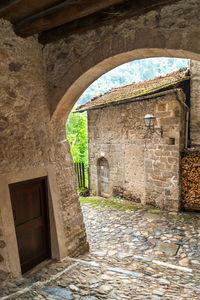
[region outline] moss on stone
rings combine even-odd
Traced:
[[[80,202],[84,205],[91,205],[96,208],[103,208],[114,209],[123,211],[128,210],[136,211],[140,209],[144,209],[144,205],[143,207],[141,204],[130,201],[120,198],[115,197],[109,198],[104,198],[96,196],[92,196],[94,197],[81,197],[79,198]]]
[[[152,208],[148,210],[149,213],[158,214],[160,213],[160,209],[158,208]]]

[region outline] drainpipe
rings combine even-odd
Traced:
[[[190,109],[189,107],[186,103],[182,101],[180,95],[181,91],[182,90],[178,89],[177,94],[177,99],[182,106],[187,110],[186,115],[186,121],[185,136],[185,148],[189,147],[188,146],[188,141],[189,125],[189,119]]]
[[[189,125],[189,110],[187,110],[186,115],[186,122],[185,137],[185,148],[189,147],[188,146],[188,139]]]

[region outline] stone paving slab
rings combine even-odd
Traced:
[[[61,262],[52,263],[34,274],[30,274],[19,280],[12,281],[0,288],[0,299],[50,299],[73,299],[77,300],[118,299],[151,299],[155,300],[162,299],[200,299],[200,215],[196,213],[171,213],[163,212],[151,207],[146,207],[116,199],[93,198],[82,199],[82,207],[87,230],[88,240],[90,244],[90,252],[77,258],[69,258]],[[162,247],[158,246],[163,244],[168,249],[172,244],[174,247],[173,251],[164,251]]]
[[[180,245],[172,243],[161,242],[159,241],[156,246],[155,249],[156,250],[161,252],[166,255],[175,256],[177,253],[179,249]]]

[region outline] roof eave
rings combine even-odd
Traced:
[[[98,105],[87,108],[74,111],[74,113],[80,113],[86,111],[94,110],[112,106],[124,104],[134,102],[144,101],[158,98],[159,97],[164,96],[168,94],[177,93],[180,88],[173,88],[175,89],[170,89],[162,92],[152,93],[145,96],[140,96],[127,99],[116,101],[111,102]]]

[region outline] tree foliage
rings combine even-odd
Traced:
[[[68,120],[66,124],[66,135],[70,145],[71,152],[74,162],[83,162],[87,168],[88,164],[88,141],[87,120],[87,114],[85,113],[75,113],[71,112],[69,116]]]

